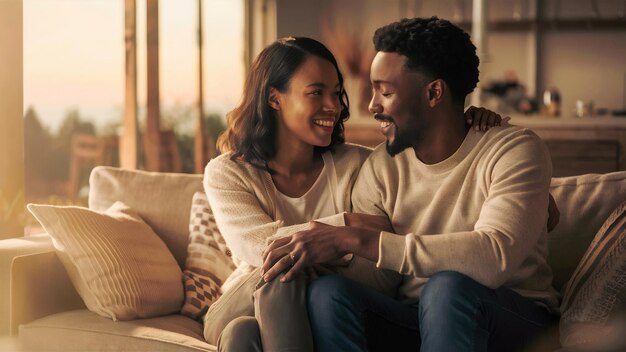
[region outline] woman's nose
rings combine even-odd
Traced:
[[[338,109],[333,106],[325,106],[323,109],[324,112],[328,114],[336,114],[338,110]]]
[[[340,105],[339,101],[336,97],[332,99],[331,98],[329,102],[328,100],[324,106],[324,112],[335,114],[339,111]]]

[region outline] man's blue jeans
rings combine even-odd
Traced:
[[[384,339],[413,351],[464,351],[513,351],[530,342],[535,335],[554,323],[556,318],[529,299],[521,296],[508,288],[489,289],[470,278],[457,272],[443,272],[433,275],[423,289],[419,303],[406,305],[350,280],[336,275],[325,276],[309,283],[307,297],[309,317],[317,351],[368,351],[368,340],[372,334],[385,334]],[[372,331],[365,327],[375,320],[390,328]]]

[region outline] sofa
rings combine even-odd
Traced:
[[[49,235],[42,234],[0,241],[1,287],[3,299],[0,314],[5,331],[18,338],[22,349],[30,351],[215,351],[216,347],[204,342],[202,323],[175,312],[167,315],[126,321],[114,321],[88,310],[74,287]],[[202,175],[195,175],[124,170],[112,167],[95,167],[90,175],[89,209],[104,210],[117,201],[122,201],[137,212],[162,240],[181,268],[185,266],[189,235],[189,214],[193,194],[202,190]],[[626,198],[626,171],[605,174],[592,174],[552,179],[551,190],[560,211],[560,223],[549,235],[549,261],[554,273],[553,285],[558,290],[563,290],[596,234],[607,218]],[[532,344],[531,350],[558,350],[558,329],[553,329],[550,337]]]

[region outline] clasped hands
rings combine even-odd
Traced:
[[[293,279],[299,272],[306,270],[310,278],[315,278],[320,264],[327,264],[349,253],[354,253],[371,260],[376,261],[378,256],[378,243],[380,231],[394,232],[388,218],[384,216],[350,213],[344,213],[345,226],[332,226],[311,220],[309,229],[276,240],[269,244],[263,254],[264,262],[262,266],[263,279],[267,282],[273,279],[282,272],[287,272],[279,281],[287,282]],[[558,224],[560,215],[558,208],[551,194],[549,200],[549,216],[547,226],[549,232]]]
[[[276,240],[270,243],[263,253],[264,262],[262,266],[263,279],[267,282],[272,280],[284,271],[285,273],[280,282],[288,282],[301,272],[306,271],[313,278],[317,276],[315,268],[319,265],[329,263],[359,248],[370,239],[377,241],[380,231],[394,231],[387,217],[363,214],[345,213],[344,218],[346,226],[333,226],[311,220],[309,229]]]

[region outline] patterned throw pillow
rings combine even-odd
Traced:
[[[231,253],[217,227],[205,193],[199,191],[193,195],[190,217],[189,230],[190,230],[188,252],[184,273],[185,301],[180,313],[200,321],[212,303],[216,301],[221,295],[221,285],[236,267],[231,258]]]
[[[600,341],[609,339],[616,334],[616,330],[611,322],[626,306],[626,202],[624,202],[609,216],[596,235],[565,288],[563,300],[561,307],[562,316],[559,327],[561,334],[561,343],[563,347],[579,347],[585,345],[597,345]]]

